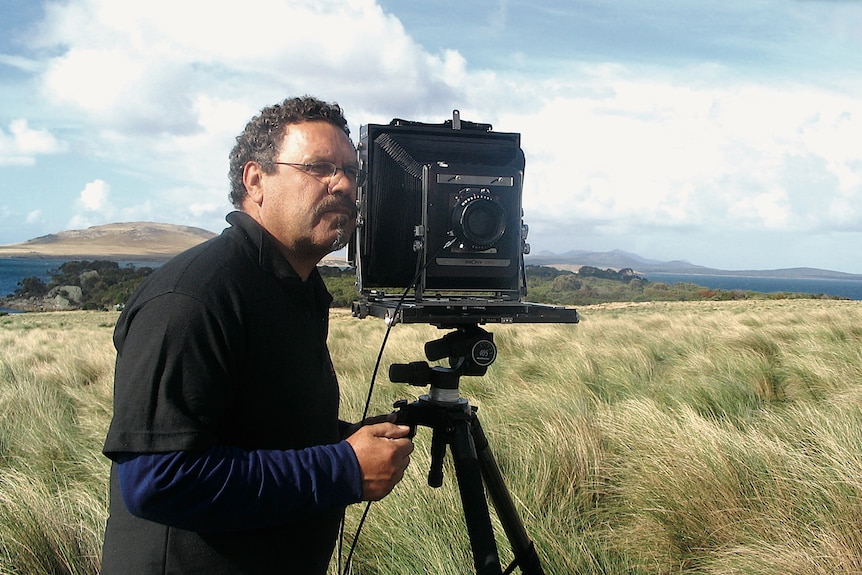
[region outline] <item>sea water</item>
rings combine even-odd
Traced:
[[[660,282],[670,284],[683,282],[690,283],[712,289],[752,291],[766,293],[782,292],[819,294],[842,297],[855,300],[862,300],[862,280],[825,279],[809,278],[776,278],[753,276],[710,275],[698,275],[659,273],[646,273],[643,277],[652,282]]]
[[[49,279],[49,271],[58,269],[66,260],[62,259],[22,258],[0,258],[0,297],[7,297],[13,294],[15,290],[19,288],[19,282],[28,277],[37,277],[46,283]]]
[[[852,280],[798,278],[773,278],[746,276],[669,274],[663,273],[649,273],[644,275],[649,281],[668,283],[689,282],[712,289],[733,290],[748,290],[765,293],[780,292],[793,292],[829,295],[843,297],[855,300],[862,300],[862,281]],[[50,272],[59,268],[67,259],[45,258],[0,258],[0,298],[14,293],[22,279],[29,277],[38,277],[47,283],[50,278]],[[127,265],[157,267],[164,262],[124,261],[118,262],[121,268]]]

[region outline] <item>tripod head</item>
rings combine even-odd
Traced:
[[[405,383],[415,386],[430,386],[429,392],[413,402],[402,400],[395,403],[396,423],[411,427],[411,438],[415,433],[418,425],[432,428],[431,466],[427,482],[433,487],[440,487],[443,479],[443,460],[446,443],[451,442],[453,422],[457,421],[465,423],[471,421],[475,410],[466,399],[460,396],[459,387],[460,376],[480,376],[485,374],[489,365],[496,359],[496,347],[493,341],[493,335],[475,324],[462,324],[444,337],[425,343],[425,356],[432,361],[448,358],[450,367],[431,366],[425,361],[391,365],[389,371],[390,381],[397,383]]]
[[[430,385],[429,400],[442,403],[455,403],[460,399],[459,384],[460,376],[482,376],[496,359],[497,349],[493,341],[493,334],[474,324],[465,324],[441,338],[425,343],[425,354],[429,361],[433,361],[448,358],[450,367],[435,366],[431,367],[426,361],[419,361],[406,364],[391,364],[389,371],[389,379],[395,383],[405,383],[415,386],[423,386]]]
[[[516,557],[505,573],[511,573],[515,565],[520,565],[523,575],[545,575],[533,544],[529,539],[504,482],[476,413],[477,409],[459,395],[460,376],[482,376],[496,359],[497,350],[492,334],[472,323],[464,323],[443,337],[425,344],[425,356],[431,361],[448,358],[450,367],[431,366],[425,361],[390,365],[389,376],[392,382],[421,386],[430,385],[430,392],[413,402],[402,400],[395,403],[395,422],[411,427],[411,438],[419,425],[432,429],[431,462],[428,474],[428,485],[437,488],[443,483],[443,462],[447,444],[451,447],[452,455],[477,575],[500,575],[504,573],[501,566],[486,498],[489,494]]]

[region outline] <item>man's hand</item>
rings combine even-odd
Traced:
[[[385,414],[368,417],[362,421],[357,423],[349,424],[342,436],[345,439],[358,431],[361,427],[385,422],[396,423],[396,415],[393,411],[392,413]]]
[[[361,469],[363,484],[363,500],[377,501],[387,495],[402,478],[410,460],[410,455],[414,448],[412,441],[408,436],[411,428],[386,422],[362,426],[346,440],[354,450]]]

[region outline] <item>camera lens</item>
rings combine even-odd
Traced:
[[[489,249],[503,236],[506,230],[506,217],[505,210],[490,194],[487,190],[472,190],[468,188],[463,190],[452,214],[453,229],[457,237],[462,240],[462,247],[476,251],[481,251]]]

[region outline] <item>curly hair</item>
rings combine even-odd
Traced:
[[[256,116],[250,120],[236,140],[236,144],[230,154],[230,162],[229,177],[231,189],[229,197],[235,207],[240,208],[247,193],[243,180],[244,167],[250,161],[257,161],[265,173],[273,173],[276,167],[274,162],[281,148],[286,133],[285,126],[309,121],[326,121],[341,129],[349,136],[350,132],[341,108],[337,103],[328,103],[311,96],[306,96],[286,99],[282,102],[265,108]]]

